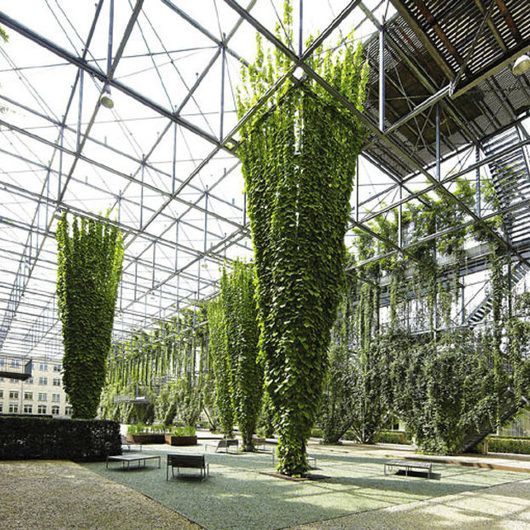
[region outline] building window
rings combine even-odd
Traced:
[[[39,366],[39,370],[42,371],[47,371],[48,369],[48,365],[44,363],[41,363]]]
[[[48,384],[47,377],[39,377],[39,385],[44,386],[46,386]]]
[[[18,404],[16,403],[10,403],[9,406],[9,413],[17,414],[18,412]]]
[[[5,359],[1,358],[0,359],[0,367],[4,367],[5,363]]]
[[[60,394],[52,394],[52,402],[60,402]]]
[[[59,406],[52,406],[52,415],[59,415],[60,411],[60,410]]]
[[[59,378],[54,378],[53,381],[53,386],[61,386],[61,379]]]
[[[38,409],[37,410],[38,414],[46,414],[47,410],[47,409],[46,405],[38,405]]]
[[[0,402],[0,413],[4,412],[3,411],[3,403]]]
[[[69,416],[72,415],[72,407],[70,406],[66,406],[65,409],[65,414]]]
[[[25,414],[32,414],[33,412],[33,406],[29,404],[25,404],[23,409]]]
[[[47,394],[45,393],[38,393],[38,401],[47,401]]]
[[[33,392],[24,392],[24,400],[33,400]]]
[[[4,390],[0,389],[0,399],[3,398],[3,391]]]
[[[17,359],[12,359],[11,362],[11,367],[14,368],[19,368],[20,366],[20,361]]]
[[[19,392],[17,391],[13,391],[13,390],[9,392],[9,398],[12,399],[18,399],[19,397]]]
[[[0,379],[0,382],[4,382],[4,378],[2,376]]]
[[[61,370],[61,365],[54,365],[53,367],[53,371],[55,372],[59,372],[60,374]]]
[[[30,378],[26,380],[25,383],[26,384],[33,384],[33,378]]]

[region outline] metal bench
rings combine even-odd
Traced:
[[[158,459],[158,468],[161,468],[161,463],[160,456],[155,455],[139,454],[132,454],[131,453],[124,455],[120,455],[108,456],[106,460],[106,467],[108,470],[109,462],[114,461],[122,462],[122,468],[130,469],[130,463],[138,463],[138,468],[142,467],[142,462],[145,468],[147,460]]]
[[[266,439],[261,437],[253,436],[252,439],[254,446],[258,449],[265,451],[267,446],[266,445]]]
[[[127,449],[125,450],[130,451],[132,450],[131,448],[132,446],[136,446],[142,452],[143,448],[142,444],[136,444],[130,443],[124,435],[120,435],[121,441],[122,450],[124,450],[125,446]]]
[[[235,447],[237,452],[239,445],[239,443],[237,439],[220,439],[217,446],[215,452],[217,452],[221,449],[225,449],[225,453],[228,453],[230,447]]]
[[[205,459],[204,455],[174,454],[167,454],[166,473],[166,480],[169,480],[169,469],[171,466],[171,475],[174,479],[174,469],[176,466],[178,475],[180,475],[180,468],[193,468],[200,469],[201,473],[201,478],[206,478],[209,474],[209,466]]]
[[[408,476],[409,471],[416,471],[423,472],[428,474],[428,478],[432,478],[432,463],[428,462],[418,462],[402,460],[392,460],[394,461],[385,462],[384,467],[384,473],[386,477],[388,471],[395,470],[400,470],[405,471],[405,475]]]

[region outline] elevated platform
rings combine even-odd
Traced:
[[[32,377],[32,364],[33,366],[32,360],[29,360],[24,366],[22,370],[18,370],[14,368],[10,370],[0,370],[0,377],[4,378],[8,378],[25,381]]]

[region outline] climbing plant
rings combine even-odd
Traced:
[[[261,333],[260,341],[265,368],[265,383],[275,409],[276,429],[279,435],[278,451],[280,472],[290,475],[303,475],[307,472],[306,445],[319,403],[326,366],[331,327],[335,319],[345,259],[344,237],[349,211],[349,201],[363,134],[359,117],[336,103],[322,87],[309,78],[300,81],[290,78],[269,100],[269,104],[244,124],[239,150],[248,198],[248,208],[258,281],[257,295]],[[367,78],[367,65],[363,61],[361,44],[354,44],[353,34],[348,36],[337,49],[317,50],[308,62],[325,80],[362,112]],[[238,94],[238,113],[241,118],[277,79],[290,69],[289,60],[279,52],[264,51],[258,36],[256,61],[248,68],[243,68],[243,82]],[[292,11],[288,0],[284,5],[282,31],[277,30],[278,37],[292,38]]]
[[[208,302],[207,310],[209,337],[209,349],[215,377],[215,401],[219,417],[219,422],[222,432],[227,436],[231,436],[233,431],[234,423],[234,414],[231,393],[231,366],[228,352],[228,348],[225,313],[223,303],[219,296]]]
[[[236,422],[242,435],[244,451],[254,451],[252,437],[256,430],[256,426],[260,410],[263,390],[263,366],[258,360],[258,346],[259,334],[254,287],[255,272],[254,265],[236,261],[231,272],[224,271],[221,279],[220,290],[220,295],[223,306],[231,377],[230,382],[232,402]]]
[[[57,225],[58,264],[57,295],[64,344],[63,375],[64,387],[73,409],[73,418],[92,418],[96,416],[101,393],[105,380],[106,361],[111,345],[111,339],[118,285],[121,276],[123,256],[123,238],[118,229],[107,223],[89,219],[74,217],[71,230],[65,212]]]
[[[208,383],[209,361],[206,311],[201,303],[196,307],[191,307],[181,310],[179,315],[167,321],[160,321],[157,327],[149,332],[139,331],[135,333],[127,340],[115,343],[109,355],[107,379],[104,392],[105,402],[99,414],[104,417],[118,417],[127,422],[144,416],[144,423],[152,423],[155,419],[166,425],[176,423],[195,427],[204,404],[203,396],[209,392],[204,388]],[[149,406],[139,405],[134,402],[137,396],[148,397]],[[145,417],[144,408],[153,413],[149,417]]]

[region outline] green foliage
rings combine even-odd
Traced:
[[[257,425],[257,433],[261,436],[267,438],[271,438],[274,434],[274,424],[275,426],[274,415],[275,413],[274,406],[266,389],[264,389],[263,394],[262,405]]]
[[[184,424],[196,425],[203,406],[203,396],[207,394],[209,364],[208,341],[205,310],[200,303],[196,308],[188,308],[181,310],[180,314],[168,321],[160,321],[157,328],[149,333],[141,331],[134,334],[129,340],[116,343],[109,356],[107,380],[103,394],[104,398],[100,411],[101,416],[119,419],[124,422],[137,421],[145,421],[152,422],[155,418],[167,425],[174,421]],[[130,399],[140,395],[148,398],[149,406],[124,402],[113,403],[115,396],[122,396]]]
[[[396,444],[409,445],[411,442],[406,433],[401,431],[380,431],[376,437],[376,443]]]
[[[105,381],[106,361],[111,345],[111,338],[118,285],[121,276],[123,257],[123,238],[118,229],[108,224],[85,218],[74,218],[70,233],[66,212],[58,223],[56,235],[58,248],[58,265],[57,294],[64,345],[64,357],[63,361],[64,373],[63,381],[65,390],[73,407],[73,418],[92,418],[96,416],[101,393]]]
[[[155,402],[155,417],[159,419],[164,425],[170,425],[174,420],[177,412],[176,407],[177,397],[176,384],[172,381],[161,386]]]
[[[196,434],[196,428],[192,426],[187,426],[183,427],[173,427],[169,429],[166,430],[167,433],[173,435],[173,436],[188,437],[195,436]]]
[[[491,436],[487,438],[487,450],[491,453],[502,453],[525,454],[530,454],[530,438],[512,437],[505,437]]]
[[[107,456],[121,454],[120,427],[118,423],[113,421],[63,419],[33,416],[20,417],[0,416],[0,460],[52,459],[82,461],[104,461]],[[44,481],[42,487],[47,487]]]
[[[164,424],[157,424],[147,425],[141,421],[136,423],[128,426],[127,430],[127,434],[134,435],[138,434],[159,433],[163,433],[167,430]]]
[[[218,413],[221,430],[226,436],[231,436],[233,431],[234,421],[234,414],[231,393],[231,375],[230,360],[228,354],[227,332],[226,328],[225,313],[221,298],[217,297],[209,302],[207,308],[209,336],[209,349],[215,376],[215,401]]]
[[[175,408],[176,412],[175,417],[176,422],[183,426],[195,428],[198,422],[202,408],[200,390],[199,388],[194,386],[192,374],[179,378],[175,385]]]
[[[344,236],[349,212],[349,201],[363,134],[359,118],[344,107],[337,108],[334,99],[314,81],[306,79],[298,85],[289,80],[269,99],[268,103],[243,126],[239,154],[245,179],[258,282],[257,294],[266,386],[275,409],[276,429],[279,435],[279,471],[289,475],[302,475],[307,471],[306,442],[318,408],[326,366],[331,327],[335,319],[345,260]],[[353,34],[337,50],[317,50],[309,62],[318,73],[361,111],[363,107],[368,64],[363,64],[361,44],[353,45]],[[280,52],[263,51],[259,37],[256,62],[243,72],[243,85],[238,94],[238,113],[241,117],[291,65]],[[287,1],[284,8],[283,33],[292,34],[292,12]]]
[[[256,426],[260,410],[263,390],[263,367],[258,361],[258,347],[259,333],[254,288],[255,271],[253,265],[235,261],[232,272],[224,271],[221,280],[220,298],[223,306],[230,373],[229,381],[235,418],[242,436],[244,451],[254,451],[252,437],[256,430]]]
[[[340,439],[353,423],[356,412],[355,394],[353,390],[355,386],[355,375],[354,362],[349,347],[349,327],[350,319],[347,314],[349,307],[347,296],[343,294],[339,307],[337,320],[331,334],[331,341],[328,352],[328,367],[324,382],[321,404],[317,422],[320,426],[324,443],[338,443]]]
[[[471,331],[455,331],[442,333],[436,341],[432,340],[421,341],[412,336],[390,336],[385,339],[386,345],[385,352],[388,369],[388,383],[385,387],[386,400],[394,414],[405,421],[407,429],[420,449],[429,453],[457,453],[462,449],[464,441],[472,434],[485,427],[493,429],[496,421],[497,403],[495,388],[495,376],[491,369],[493,362],[491,351],[492,334],[477,336]],[[507,385],[503,390],[503,396],[508,390]]]

